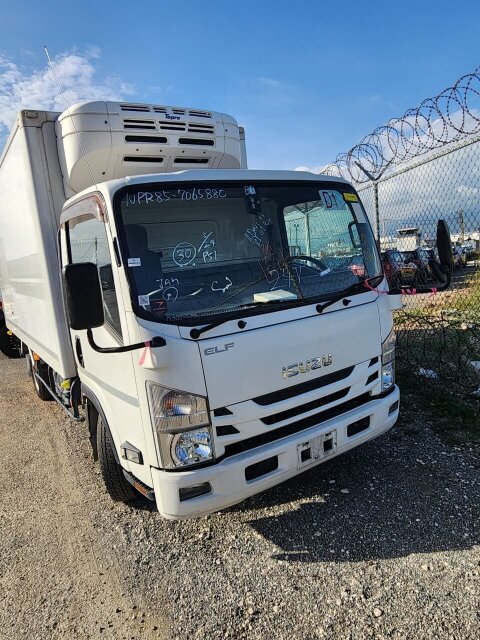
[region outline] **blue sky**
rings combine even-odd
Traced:
[[[53,59],[75,53],[63,75],[66,88],[75,96],[75,87],[98,98],[102,91],[131,100],[213,109],[229,113],[246,127],[249,164],[255,168],[292,168],[302,165],[313,167],[325,165],[375,128],[454,83],[460,75],[473,71],[480,63],[478,44],[480,29],[480,4],[475,2],[444,3],[432,2],[354,2],[328,3],[310,0],[285,1],[169,0],[56,2],[49,0],[43,2],[0,0],[0,146],[5,138],[5,128],[20,100],[33,109],[57,90],[45,80],[46,62],[42,45],[47,44]]]

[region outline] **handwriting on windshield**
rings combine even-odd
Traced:
[[[167,287],[174,286],[180,284],[180,283],[179,279],[173,276],[168,277],[157,280],[158,284],[159,282],[159,289],[160,291]]]
[[[140,191],[135,193],[127,194],[125,198],[124,202],[127,207],[131,205],[147,205],[165,202],[170,200],[176,196],[168,191],[163,190],[153,192],[145,191],[147,192]]]
[[[288,265],[286,258],[281,250],[274,254],[269,245],[262,245],[262,250],[263,258],[258,262],[265,276],[266,282],[272,285],[270,290],[281,289],[289,289],[292,284],[293,274],[294,272],[296,282],[301,284],[302,278],[302,274],[304,269],[303,265],[295,264]]]
[[[203,240],[198,249],[198,253],[200,254],[202,258],[204,263],[214,262],[217,258],[217,253],[215,249],[215,238],[212,232],[203,232]]]
[[[261,214],[256,216],[256,222],[250,227],[246,231],[244,235],[248,240],[257,246],[261,248],[267,228],[272,224],[271,219]]]
[[[286,287],[289,288],[291,283],[291,272],[288,268],[282,251],[280,249],[276,254],[272,251],[269,245],[262,245],[262,259],[258,262],[265,276],[265,278],[268,284],[272,285],[270,290]],[[288,284],[284,283],[285,279],[288,279]],[[278,283],[282,280],[281,284]]]
[[[202,260],[204,264],[215,262],[217,259],[216,242],[214,232],[202,232],[202,240],[198,248],[190,242],[182,242],[176,245],[173,251],[172,258],[176,265],[182,268],[190,265],[195,266],[195,260],[197,256]]]
[[[175,248],[173,252],[172,258],[175,263],[179,267],[183,268],[193,263],[197,254],[197,250],[193,244],[187,242],[183,242],[178,244]]]
[[[167,202],[171,200],[194,201],[203,199],[212,200],[227,198],[228,196],[226,191],[217,187],[201,188],[194,187],[190,189],[176,189],[156,191],[139,191],[135,193],[127,193],[123,202],[126,206],[159,204]]]
[[[211,285],[211,289],[213,292],[220,291],[221,291],[223,295],[233,284],[231,280],[227,275],[225,278],[225,282],[220,284],[217,280],[213,281]],[[223,284],[224,286],[221,285]]]
[[[158,292],[161,292],[163,299],[167,302],[173,303],[177,300],[178,296],[178,290],[176,285],[179,285],[180,283],[179,279],[174,276],[169,276],[158,280],[159,286]]]
[[[168,287],[163,291],[162,296],[165,301],[168,302],[172,303],[176,301],[178,297],[178,290],[176,287],[170,286],[172,287]]]

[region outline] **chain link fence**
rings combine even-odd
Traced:
[[[436,253],[436,224],[438,219],[445,219],[449,226],[453,248],[452,285],[447,291],[434,294],[406,295],[404,309],[395,313],[400,365],[422,377],[440,382],[458,395],[480,400],[480,85],[479,68],[473,73],[459,79],[455,85],[375,131],[325,169],[326,174],[344,176],[356,186],[369,216],[382,252],[385,273],[393,286],[407,285],[412,289],[422,286],[435,287],[434,277],[427,263]]]

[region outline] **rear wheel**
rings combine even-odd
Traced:
[[[12,334],[8,330],[5,324],[0,324],[0,351],[6,356],[10,358],[17,358],[21,357],[20,348],[20,343],[18,339]]]
[[[108,492],[113,501],[130,502],[139,496],[134,489],[125,478],[121,465],[117,463],[108,431],[104,422],[100,416],[98,416],[97,423],[97,442],[98,458],[103,479]]]

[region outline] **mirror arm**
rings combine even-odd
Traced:
[[[91,329],[87,329],[86,333],[88,342],[91,348],[98,353],[122,353],[139,349],[144,348],[149,346],[153,348],[166,346],[166,342],[164,338],[157,336],[152,338],[150,341],[137,343],[132,345],[127,345],[120,347],[101,348],[94,342],[93,334]]]

